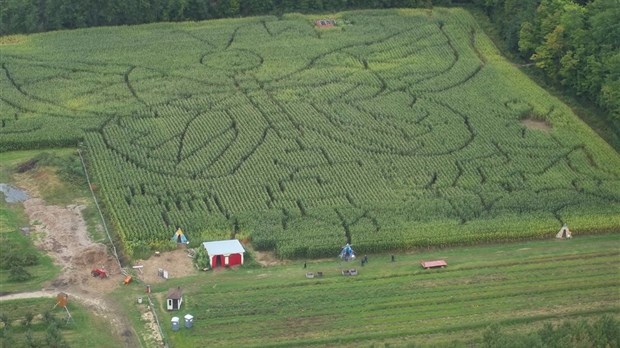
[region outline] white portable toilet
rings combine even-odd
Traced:
[[[178,331],[179,329],[179,317],[172,317],[171,322],[172,327],[172,331]]]
[[[193,325],[193,316],[189,314],[187,314],[184,316],[185,322],[185,327],[187,328],[191,328]]]

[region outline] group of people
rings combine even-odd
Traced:
[[[368,257],[369,256],[365,255],[364,256],[361,260],[361,266],[365,266],[368,262]],[[350,254],[349,254],[345,252],[343,256],[342,254],[344,260],[347,261],[349,260]],[[391,255],[391,262],[395,262],[395,255]],[[306,269],[307,265],[306,261],[305,263],[304,261],[303,268]]]

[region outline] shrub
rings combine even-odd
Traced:
[[[12,264],[9,270],[9,280],[17,282],[21,282],[26,281],[32,278],[32,274],[28,272],[25,268],[18,264]]]

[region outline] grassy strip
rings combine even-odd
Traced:
[[[618,268],[620,236],[613,234],[583,237],[562,243],[552,240],[431,251],[427,253],[396,255],[398,261],[393,263],[380,261],[389,259],[387,255],[371,255],[368,266],[330,261],[313,261],[308,269],[325,271],[324,279],[305,279],[303,267],[298,263],[262,269],[246,268],[208,273],[168,282],[154,287],[161,304],[168,287],[183,286],[186,296],[182,312],[166,312],[159,303],[160,317],[172,346],[190,346],[203,343],[212,346],[317,346],[328,345],[357,346],[371,342],[379,344],[404,344],[414,342],[432,345],[450,344],[449,340],[457,339],[465,345],[481,339],[483,329],[498,322],[508,330],[529,330],[541,327],[542,322],[576,318],[595,318],[606,313],[620,315],[617,290],[620,285]],[[438,254],[449,255],[448,269],[427,271],[419,269],[418,258],[431,259]],[[171,316],[181,316],[190,312],[195,318],[194,328],[173,332],[168,327]],[[336,275],[339,268],[357,267],[361,274],[356,277],[344,277]]]
[[[22,251],[31,251],[39,254],[39,265],[25,267],[25,270],[33,276],[29,280],[18,282],[10,280],[10,270],[0,270],[0,293],[24,291],[41,289],[45,283],[54,278],[59,273],[59,267],[55,266],[50,257],[39,252],[33,244],[31,238],[21,233],[19,227],[28,225],[28,221],[21,206],[6,203],[2,200],[0,203],[0,237],[17,244]]]

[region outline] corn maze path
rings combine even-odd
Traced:
[[[617,227],[620,210],[620,174],[618,154],[588,140],[589,133],[574,129],[578,122],[566,107],[544,96],[532,86],[516,86],[489,58],[487,38],[463,10],[388,12],[353,12],[341,14],[338,28],[322,30],[295,16],[252,18],[220,24],[173,25],[136,30],[147,39],[132,48],[137,39],[126,32],[94,32],[104,43],[81,48],[70,44],[72,33],[57,46],[31,54],[11,49],[0,58],[3,146],[21,148],[36,147],[37,142],[60,146],[83,140],[88,150],[90,164],[123,240],[131,246],[166,241],[177,226],[184,228],[190,238],[219,238],[251,235],[257,249],[276,249],[281,256],[322,256],[338,252],[333,246],[348,242],[365,251],[510,238],[502,232],[523,230],[521,237],[536,237],[541,225],[553,231],[566,222],[588,220],[579,216],[599,211],[602,228]],[[541,119],[552,127],[547,131],[529,129],[520,122],[526,118]],[[75,36],[80,43],[89,39]],[[438,220],[440,227],[429,227]]]

